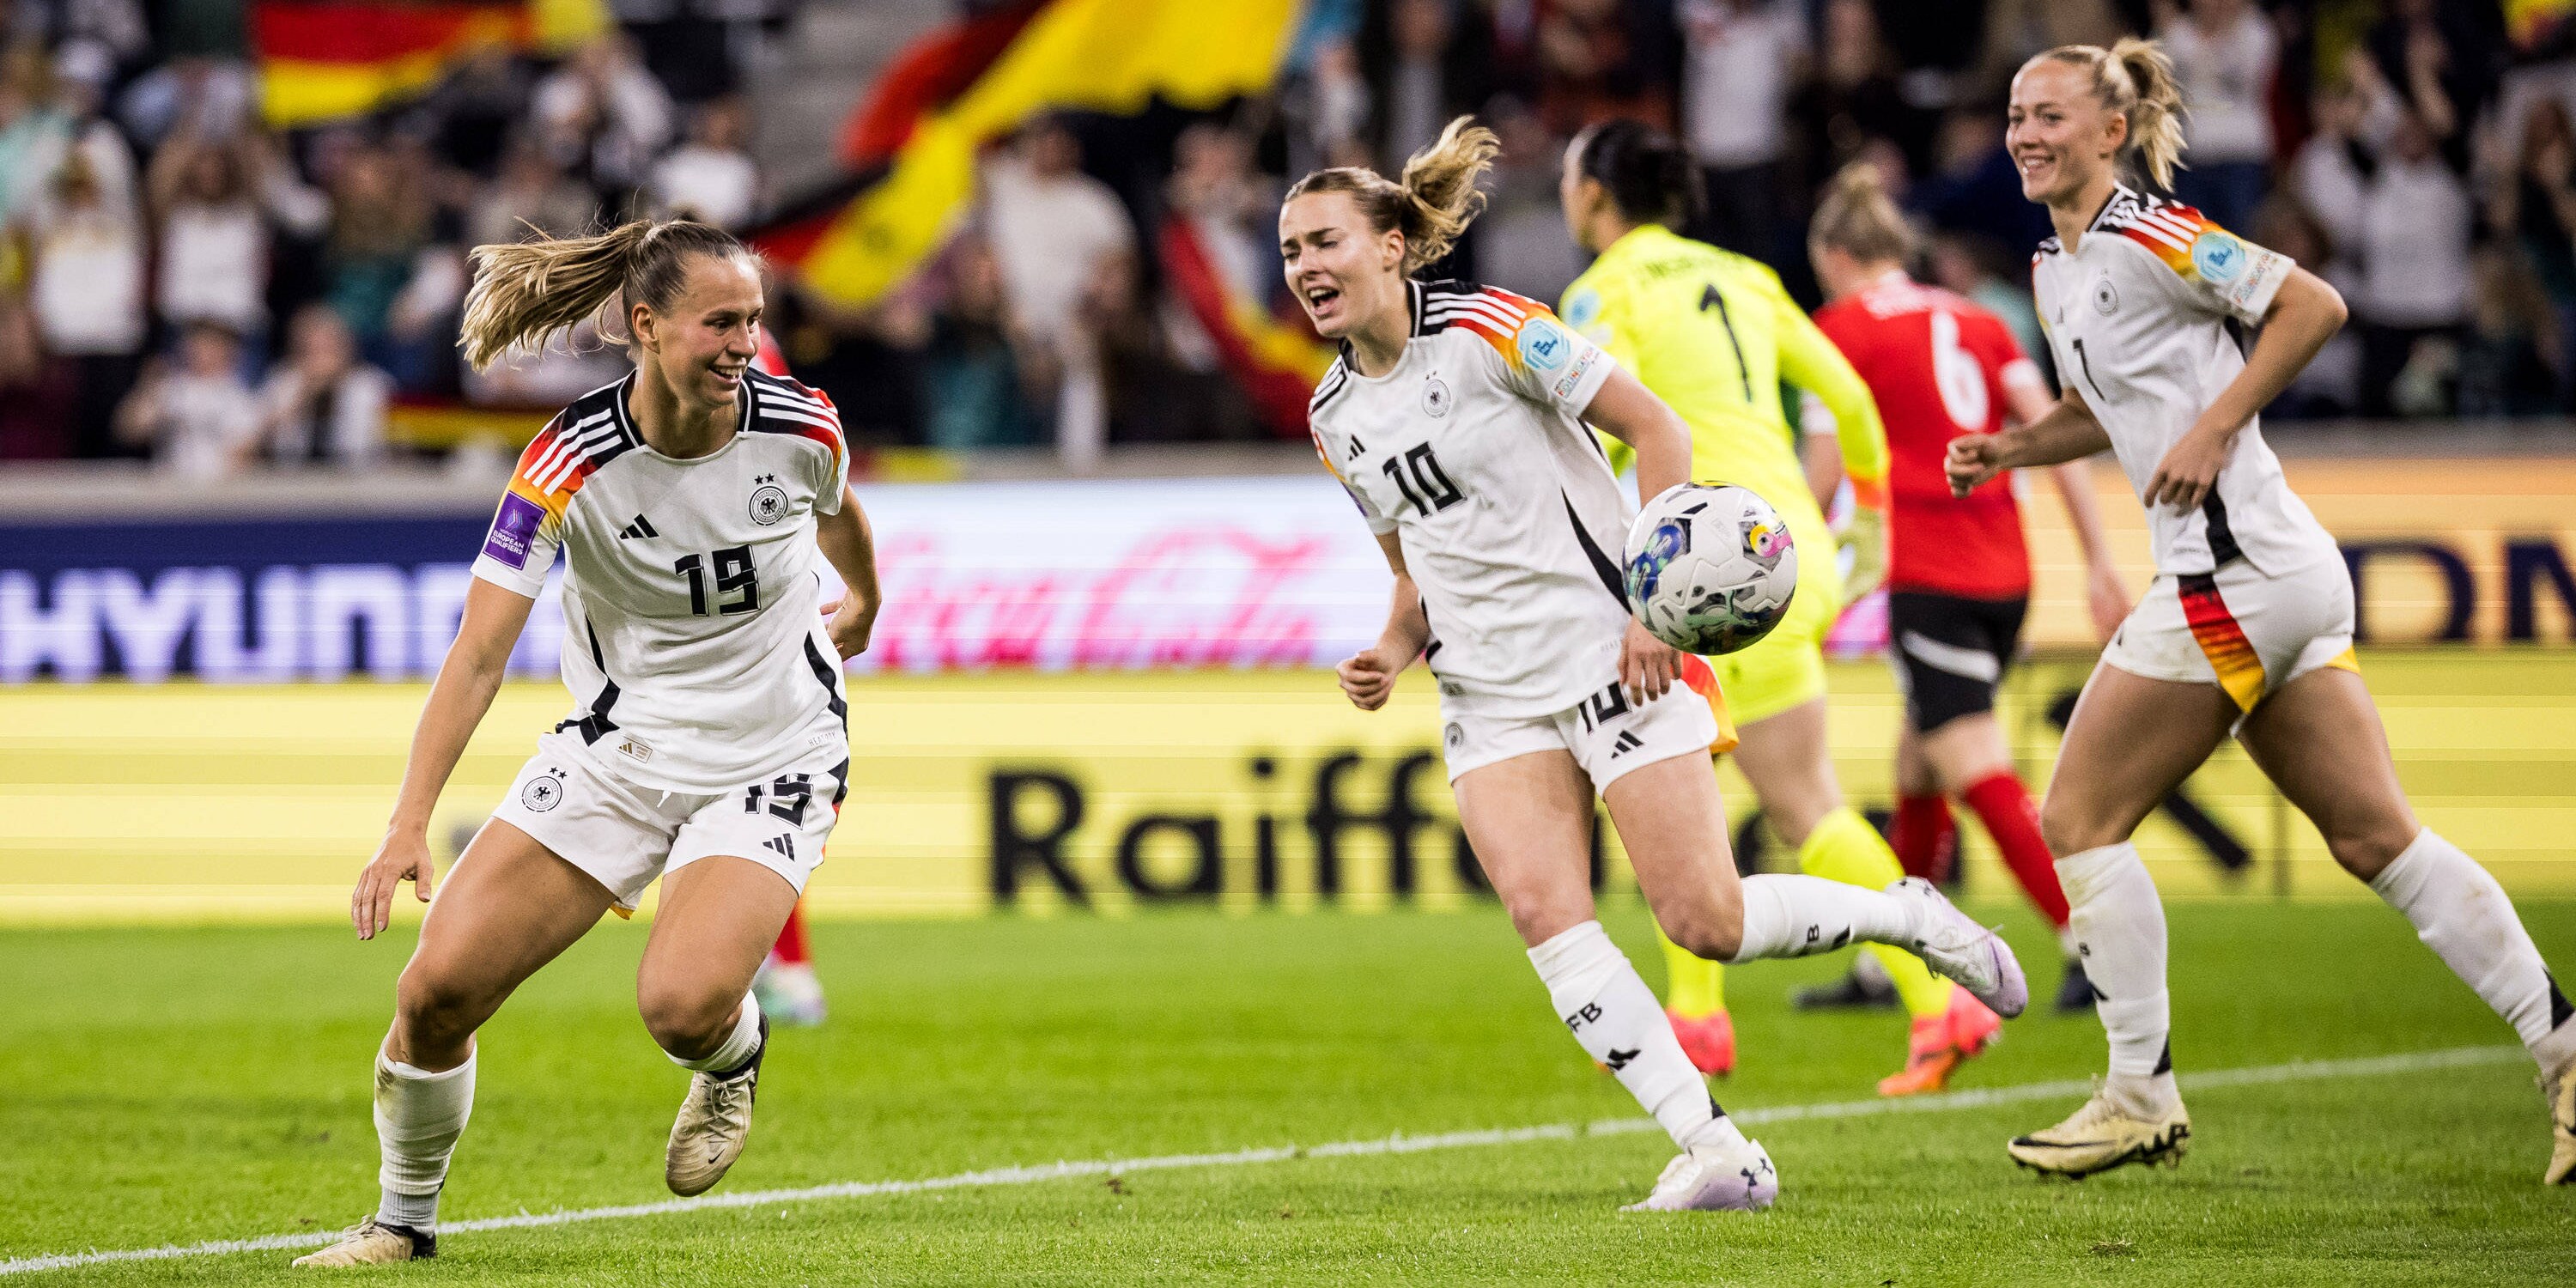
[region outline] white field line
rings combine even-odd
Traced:
[[[1315,1146],[1274,1146],[1223,1152],[1070,1161],[1000,1168],[922,1179],[836,1183],[441,1223],[441,1237],[458,1234],[863,1197],[1030,1184],[1060,1179],[1169,1169],[1243,1166],[1313,1158],[1377,1156],[1658,1131],[1651,1118],[1630,1117],[1575,1124],[1554,1124],[1334,1142]],[[2186,1074],[2181,1083],[2193,1090],[2418,1072],[2527,1060],[2519,1046],[2480,1046],[2365,1058],[2277,1064]],[[2090,1081],[2063,1080],[1890,1099],[1879,1098],[1750,1109],[1733,1115],[1744,1126],[1811,1120],[1954,1111],[2089,1094]],[[55,1254],[0,1261],[0,1276],[117,1262],[148,1261],[324,1246],[338,1239],[337,1232],[302,1232],[148,1248]]]

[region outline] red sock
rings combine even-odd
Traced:
[[[772,950],[772,956],[781,963],[791,965],[806,965],[810,959],[802,908],[800,903],[792,909]]]
[[[1922,796],[1900,795],[1891,830],[1891,846],[1907,874],[1942,883],[1949,875],[1956,854],[1957,828],[1946,798],[1939,795]]]
[[[2058,929],[2068,925],[2068,904],[2055,871],[2052,854],[2042,837],[2035,805],[2022,782],[2009,770],[2001,770],[1967,788],[1963,797],[1980,818],[2006,862],[2038,910]]]

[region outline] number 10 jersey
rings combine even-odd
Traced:
[[[601,767],[642,786],[674,792],[722,792],[819,760],[827,765],[846,756],[846,690],[820,612],[814,515],[838,511],[848,464],[837,415],[824,394],[754,370],[745,376],[735,437],[710,455],[682,461],[654,451],[631,423],[627,403],[634,375],[582,397],[557,416],[524,451],[472,570],[477,577],[534,599],[559,548],[565,556],[561,674],[577,705],[558,729],[577,733]]]
[[[1557,321],[1544,305],[1510,293],[1457,282],[1410,283],[1410,340],[1393,370],[1376,379],[1359,374],[1348,346],[1317,387],[1308,415],[1318,452],[1349,492],[1375,533],[1399,532],[1407,569],[1419,588],[1433,636],[1426,655],[1447,711],[1506,717],[1544,716],[1564,711],[1616,678],[1618,648],[1629,619],[1620,562],[1632,512],[1595,438],[1579,418],[1616,367],[1608,354]]]

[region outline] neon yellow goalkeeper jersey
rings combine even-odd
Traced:
[[[1832,414],[1844,465],[1862,504],[1882,506],[1889,459],[1883,425],[1866,383],[1788,294],[1774,271],[1757,261],[1647,224],[1632,230],[1605,250],[1565,294],[1560,318],[1607,351],[1686,421],[1693,435],[1692,478],[1744,485],[1764,497],[1798,528],[1822,528],[1820,512],[1807,524],[1799,511],[1817,512],[1781,404],[1781,380],[1814,394]],[[1623,443],[1605,440],[1614,468],[1625,470],[1630,453]]]

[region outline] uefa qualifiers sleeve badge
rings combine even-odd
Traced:
[[[1567,334],[1554,323],[1544,318],[1533,318],[1520,329],[1517,338],[1517,352],[1525,365],[1537,371],[1553,372],[1566,363],[1571,346]]]
[[[2205,231],[2194,240],[2190,249],[2191,260],[2198,275],[2213,286],[2226,287],[2244,272],[2249,258],[2243,244],[2231,235],[2217,231]]]

